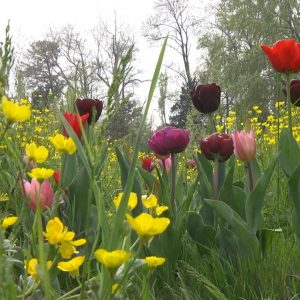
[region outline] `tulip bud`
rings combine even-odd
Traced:
[[[154,168],[153,158],[149,156],[150,157],[144,157],[142,160],[142,168],[150,172],[152,172],[152,171]]]
[[[196,168],[196,164],[195,160],[189,159],[186,161],[186,167],[192,169]]]
[[[80,140],[82,134],[80,124],[80,120],[82,123],[83,128],[85,127],[85,123],[89,116],[89,114],[88,113],[84,115],[80,116],[79,114],[75,113],[64,113],[64,117],[68,122]],[[69,137],[69,136],[65,128],[64,129],[64,136]]]
[[[233,145],[233,141],[230,135],[229,134],[221,133],[215,133],[211,135],[200,140],[199,145],[200,143],[200,148],[203,155],[209,160],[215,160],[217,157],[220,162],[223,162],[227,160],[233,153],[234,148]]]
[[[220,87],[214,83],[210,83],[212,84],[200,85],[199,85],[192,90],[191,95],[192,101],[196,109],[201,112],[205,114],[211,113],[215,111],[219,108],[220,103],[221,91]]]
[[[183,152],[186,148],[189,142],[190,138],[189,139],[190,134],[188,130],[184,130],[184,129],[168,126],[163,129],[155,132],[152,136],[148,143],[148,144],[155,154],[159,156],[167,156],[171,154]]]
[[[100,116],[102,112],[103,107],[103,103],[101,100],[95,99],[77,99],[75,102],[76,108],[77,106],[78,111],[81,116],[86,114],[89,113],[89,116],[87,120],[89,125],[94,121],[96,123]]]
[[[235,131],[232,135],[234,146],[234,152],[236,157],[240,160],[245,162],[249,162],[255,157],[256,153],[256,144],[253,131],[251,128],[250,133],[249,133],[243,130],[241,132]]]

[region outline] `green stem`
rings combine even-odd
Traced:
[[[214,161],[213,181],[213,196],[216,201],[218,199],[219,189],[219,181],[220,173],[220,163],[218,157],[216,157]]]
[[[50,282],[49,274],[46,261],[44,249],[44,240],[43,235],[42,218],[40,202],[40,195],[38,190],[37,194],[36,205],[37,229],[38,233],[38,241],[39,257],[39,261],[41,266],[42,274],[41,282],[44,290],[45,298],[46,299],[51,299],[52,290]]]
[[[252,169],[251,164],[252,163],[248,162],[247,161],[246,166],[248,173],[248,177],[249,189],[250,193],[252,191],[254,186],[253,177]]]
[[[173,152],[171,155],[171,159],[172,167],[171,165],[172,170],[171,187],[171,203],[173,214],[174,212],[174,218],[176,214],[176,204],[175,200],[176,182],[176,164],[175,155]]]
[[[290,86],[290,74],[288,73],[286,73],[286,85],[287,97],[288,113],[288,119],[289,131],[292,137],[293,134],[292,125],[292,112],[291,103]]]

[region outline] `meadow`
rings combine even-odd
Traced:
[[[298,100],[300,96],[300,83],[291,82],[292,75],[300,71],[300,46],[293,40],[280,40],[271,47],[264,45],[263,49],[272,67],[286,79],[286,97],[272,100],[272,106],[267,114],[256,104],[250,111],[230,110],[225,116],[219,113],[221,89],[215,83],[198,85],[190,95],[197,112],[203,115],[208,127],[199,140],[192,139],[190,129],[164,126],[145,136],[149,108],[155,91],[168,41],[166,37],[160,52],[146,102],[135,134],[119,140],[109,139],[106,134],[109,115],[102,115],[103,106],[110,104],[96,99],[74,99],[71,104],[54,107],[35,107],[30,99],[15,99],[7,94],[5,76],[6,68],[1,69],[0,85],[1,107],[0,142],[0,299],[7,299],[248,299],[300,299],[300,265],[299,252],[300,230],[300,148],[300,133]],[[5,67],[5,55],[0,63]]]

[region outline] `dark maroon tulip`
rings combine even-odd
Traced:
[[[186,161],[186,167],[192,169],[196,168],[196,164],[195,160],[189,159]]]
[[[167,156],[174,153],[179,153],[185,150],[189,142],[190,138],[190,132],[184,129],[168,126],[163,129],[155,132],[152,136],[148,143],[148,144],[155,154],[159,156]]]
[[[292,80],[290,86],[290,90],[291,102],[296,106],[300,107],[300,80]]]
[[[103,107],[103,103],[101,100],[95,99],[77,99],[75,102],[77,108],[80,115],[85,115],[83,114],[89,113],[88,124],[90,124],[93,122],[91,121],[97,122],[101,114]],[[93,108],[95,108],[94,111],[95,111],[93,114]]]
[[[200,148],[203,155],[209,160],[213,160],[217,157],[220,162],[226,161],[233,153],[234,148],[233,143],[233,141],[231,135],[223,133],[215,133],[211,135],[200,140],[199,145],[200,143]]]
[[[142,158],[142,168],[150,172],[152,172],[153,168],[154,170],[154,165],[153,158],[149,156],[147,157]]]
[[[219,108],[220,103],[221,91],[220,87],[214,83],[210,83],[212,84],[199,85],[192,90],[191,93],[192,102],[197,110],[205,114],[211,113],[215,111]]]

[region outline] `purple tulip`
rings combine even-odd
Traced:
[[[221,91],[220,87],[214,83],[210,83],[212,84],[200,85],[199,85],[192,90],[191,95],[192,101],[196,109],[201,112],[205,114],[211,113],[215,111],[219,108],[220,103]]]
[[[89,113],[88,124],[90,124],[93,122],[91,121],[97,122],[101,114],[103,107],[103,103],[101,100],[95,99],[77,99],[75,102],[76,108],[77,106],[78,111],[81,116],[86,114]],[[93,112],[94,109],[94,114]]]
[[[189,142],[190,138],[190,131],[179,128],[168,126],[161,130],[157,131],[153,134],[151,138],[148,142],[148,144],[155,154],[161,157],[165,157],[165,158],[171,154],[183,152],[186,148]]]
[[[223,162],[227,160],[233,153],[234,149],[233,142],[231,135],[223,133],[215,133],[211,135],[200,140],[199,145],[200,143],[200,148],[203,155],[209,160],[213,160],[217,157],[220,162]]]

